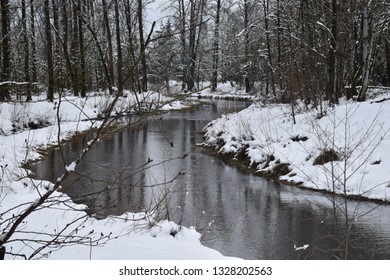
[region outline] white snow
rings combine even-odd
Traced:
[[[74,172],[75,171],[76,163],[77,162],[72,162],[72,163],[68,165],[65,167],[66,171],[70,172]]]
[[[205,82],[201,84],[201,88],[202,89],[197,92],[192,94],[193,97],[203,98],[207,98],[220,99],[220,98],[238,100],[236,99],[243,100],[252,100],[256,98],[253,95],[246,93],[245,90],[239,87],[228,82],[224,83],[218,83],[216,90],[214,93],[211,89],[211,85],[209,82]]]

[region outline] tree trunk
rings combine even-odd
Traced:
[[[1,0],[0,5],[1,3],[1,13],[2,41],[1,45],[2,49],[2,60],[1,81],[4,82],[8,82],[10,77],[11,63],[10,27],[9,8],[9,0]],[[0,101],[9,100],[10,96],[8,86],[5,84],[0,86]]]
[[[67,0],[62,0],[62,28],[63,32],[62,41],[62,45],[64,57],[66,64],[67,69],[70,76],[70,83],[73,90],[74,97],[79,95],[78,91],[77,80],[76,74],[74,68],[75,68],[71,58],[70,59],[68,44],[69,38],[68,17]]]
[[[366,95],[368,88],[369,79],[370,71],[370,62],[371,50],[370,45],[369,22],[369,10],[370,0],[364,0],[363,3],[362,27],[362,58],[363,62],[362,71],[362,84],[360,92],[359,91],[358,101],[362,101],[366,100]]]
[[[130,0],[126,0],[125,3],[125,8],[126,22],[128,34],[128,66],[128,73],[127,75],[130,82],[130,89],[133,91],[137,90],[136,89],[136,83],[140,89],[138,74],[136,70],[135,72],[135,67],[136,61],[134,47],[133,37],[132,22],[130,4]]]
[[[357,7],[356,7],[358,3],[354,0],[350,0],[346,5],[348,10],[350,14],[348,18],[348,22],[349,30],[347,38],[347,54],[346,69],[348,80],[347,79],[348,85],[346,89],[346,98],[350,99],[357,95],[358,93],[356,86],[357,85],[361,59],[358,58],[359,49],[359,45],[356,43],[360,41],[359,34],[360,27],[357,19]],[[341,57],[344,59],[345,52]]]
[[[328,69],[328,75],[329,77],[327,94],[329,99],[331,103],[336,103],[338,99],[337,86],[337,81],[338,77],[337,72],[337,49],[338,27],[338,0],[332,0],[331,7],[331,34],[329,50]]]
[[[178,0],[179,8],[179,17],[180,39],[182,51],[181,55],[182,73],[182,90],[184,90],[187,83],[188,77],[188,71],[187,67],[188,67],[187,59],[188,53],[186,39],[186,11],[185,7],[184,0]]]
[[[5,259],[5,255],[6,249],[4,246],[1,246],[3,244],[0,243],[1,248],[0,246],[0,260],[4,260]]]
[[[190,0],[190,16],[189,37],[189,59],[187,87],[190,92],[193,88],[195,84],[194,78],[195,70],[196,53],[195,53],[196,31],[196,18],[195,14],[196,10],[196,0]]]
[[[250,42],[249,41],[249,11],[250,9],[248,0],[244,0],[244,21],[245,39],[245,43],[244,41],[245,47],[245,72],[244,77],[245,89],[246,93],[248,93],[252,91],[251,84],[249,75],[250,73],[250,69],[249,46]]]
[[[118,1],[116,0],[114,1],[115,11],[115,17],[116,31],[117,51],[117,66],[118,86],[118,94],[119,96],[123,96],[123,86],[122,59],[122,49],[121,42],[120,23],[119,12]]]
[[[281,0],[277,0],[276,3],[277,7],[276,17],[277,15],[277,58],[278,72],[277,72],[279,84],[279,89],[282,90],[284,89],[282,75],[282,57],[281,52],[282,54],[281,35],[282,31],[281,22],[281,13],[280,8],[281,10],[280,1]]]
[[[54,58],[54,71],[55,75],[54,80],[55,89],[62,89],[63,87],[62,73],[61,58],[61,52],[60,54],[61,46],[61,40],[59,30],[59,24],[58,5],[60,4],[55,1],[57,0],[52,0],[53,22],[54,27],[55,41],[53,46]]]
[[[143,11],[142,0],[138,0],[138,13],[137,11],[138,17],[139,36],[140,52],[141,58],[142,78],[142,91],[145,92],[149,89],[148,88],[147,82],[148,84],[147,69],[145,47],[144,35],[143,26]]]
[[[81,97],[86,97],[86,69],[85,52],[84,45],[83,24],[82,18],[83,8],[83,4],[82,0],[78,0],[77,11],[78,30],[79,44],[80,67],[81,72],[80,91]]]
[[[195,45],[193,60],[194,62],[194,70],[197,63],[197,78],[196,80],[197,84],[198,89],[199,87],[200,79],[200,75],[201,71],[200,70],[201,64],[202,54],[199,50],[199,46],[201,45],[200,38],[201,40],[202,28],[204,24],[203,21],[204,11],[206,4],[206,0],[200,0],[198,3],[197,13],[196,17],[197,21],[197,26],[198,30],[197,33],[197,37]],[[194,71],[194,75],[195,77],[195,73]]]
[[[79,71],[78,62],[79,64],[78,57],[78,50],[79,36],[78,31],[79,33],[78,20],[78,13],[77,2],[75,1],[71,1],[72,5],[72,12],[71,23],[72,21],[71,38],[70,61],[71,63],[72,71],[71,71],[74,78],[73,83],[74,95],[78,97],[80,90]]]
[[[31,101],[32,97],[31,96],[30,73],[30,55],[29,57],[30,52],[29,47],[29,43],[27,31],[27,23],[26,4],[26,0],[22,0],[21,4],[22,6],[22,21],[23,37],[24,57],[24,77],[26,83],[27,81],[26,94],[26,101]]]
[[[46,48],[47,65],[48,77],[48,82],[47,99],[53,102],[54,96],[55,81],[54,83],[55,76],[54,71],[53,50],[51,34],[50,12],[49,4],[49,0],[44,0],[44,4],[45,26]]]
[[[213,66],[212,83],[211,90],[214,91],[217,89],[218,76],[219,52],[219,44],[220,16],[221,4],[221,0],[217,0],[216,13],[215,23],[214,32],[214,36],[213,57]]]
[[[113,82],[115,81],[114,70],[113,55],[112,38],[108,13],[108,8],[106,0],[102,0],[103,10],[103,17],[106,34],[107,39],[108,53],[108,67],[110,76],[110,80]]]
[[[385,48],[386,66],[386,72],[387,76],[385,85],[383,86],[390,86],[390,37],[386,37],[388,38],[385,38]],[[388,33],[390,34],[389,30]]]
[[[272,55],[271,48],[272,50],[269,28],[269,0],[263,0],[264,14],[264,20],[266,37],[266,41],[268,56],[268,71],[270,75],[271,81],[271,86],[273,95],[276,96],[275,82],[274,75],[274,71]],[[267,90],[268,92],[268,88],[267,86]]]
[[[31,62],[32,70],[31,74],[32,82],[37,82],[37,63],[36,52],[35,33],[35,13],[34,0],[30,0],[30,30],[31,38],[30,37],[31,44]]]

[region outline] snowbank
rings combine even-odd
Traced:
[[[344,101],[334,107],[329,107],[322,108],[326,115],[321,116],[318,110],[305,110],[302,105],[295,108],[295,124],[293,119],[291,105],[270,105],[264,106],[259,103],[253,105],[239,113],[227,115],[210,123],[205,129],[206,140],[202,145],[215,148],[219,153],[242,159],[243,154],[249,162],[250,166],[255,168],[258,173],[288,183],[318,190],[323,190],[351,196],[356,196],[390,202],[390,160],[386,154],[390,149],[390,105],[390,92],[382,92],[366,102]]]
[[[203,83],[202,85],[202,89],[198,92],[192,94],[193,97],[204,98],[220,99],[239,100],[254,100],[256,96],[246,93],[245,90],[239,87],[228,82],[225,83],[218,83],[216,90],[214,91],[211,90],[211,84],[209,83]]]

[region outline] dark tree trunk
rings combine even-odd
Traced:
[[[197,63],[197,77],[196,81],[199,89],[200,77],[201,72],[200,70],[202,55],[199,51],[199,47],[201,44],[200,39],[201,41],[202,28],[204,25],[203,19],[205,6],[206,6],[206,0],[200,0],[198,4],[197,13],[197,17],[196,15],[197,21],[197,28],[198,26],[197,36],[194,53],[196,55],[192,58],[195,64]],[[195,77],[195,72],[194,75]]]
[[[180,39],[182,51],[181,55],[182,73],[182,90],[184,90],[187,83],[188,77],[188,71],[187,67],[188,67],[187,59],[188,53],[186,39],[186,11],[185,7],[184,0],[178,0],[179,8],[179,21],[180,35]]]
[[[281,19],[281,13],[280,8],[281,10],[280,1],[281,0],[277,0],[276,3],[277,7],[276,5],[277,12],[276,10],[277,22],[277,62],[278,68],[277,73],[279,84],[279,89],[282,90],[284,89],[283,83],[283,79],[281,74],[282,72],[282,51],[281,36],[282,32]]]
[[[3,245],[1,248],[0,246],[0,260],[4,260],[5,259],[5,255],[6,249]]]
[[[107,39],[108,53],[108,66],[110,77],[111,82],[115,81],[114,71],[113,54],[112,38],[110,24],[108,14],[108,9],[107,2],[106,0],[102,0],[103,8],[103,17],[106,35]]]
[[[266,41],[268,56],[268,71],[270,75],[270,81],[273,95],[276,96],[275,81],[274,75],[273,58],[271,50],[272,49],[270,36],[269,25],[269,0],[263,0],[264,14],[264,20],[266,37]],[[268,85],[266,90],[268,91]]]
[[[32,67],[31,72],[31,76],[32,82],[37,82],[37,63],[36,52],[35,33],[35,13],[34,0],[30,0],[30,32],[31,36],[30,40],[31,44],[31,65]]]
[[[252,89],[249,74],[250,76],[250,69],[249,62],[250,64],[249,53],[249,13],[250,9],[249,5],[248,0],[244,0],[244,19],[245,39],[245,64],[245,68],[244,80],[246,94],[247,93],[251,92]]]
[[[80,87],[80,93],[81,97],[86,97],[86,69],[85,52],[84,45],[83,24],[82,18],[83,8],[83,2],[82,0],[78,0],[77,11],[78,30],[79,44],[80,67],[81,74]]]
[[[133,34],[132,25],[132,21],[130,5],[130,0],[126,0],[125,3],[125,8],[126,22],[128,34],[128,59],[129,63],[128,67],[128,78],[130,85],[130,89],[133,91],[137,90],[136,89],[136,83],[140,89],[138,74],[136,70],[135,72],[135,67],[136,61],[134,49]]]
[[[370,66],[371,68],[370,62],[372,53],[372,49],[371,38],[372,34],[370,34],[370,8],[371,2],[368,0],[363,0],[362,26],[362,61],[363,59],[362,68],[362,80],[361,78],[362,85],[358,97],[358,101],[365,101],[367,93],[370,74]]]
[[[337,82],[338,77],[337,72],[337,50],[338,28],[338,5],[337,0],[332,0],[331,5],[331,34],[329,50],[328,67],[328,77],[329,75],[327,95],[331,103],[336,103],[338,99],[338,91],[337,87],[338,81]]]
[[[115,15],[116,32],[117,50],[117,63],[118,89],[118,94],[119,96],[123,96],[123,85],[122,58],[121,34],[120,25],[119,11],[118,2],[118,1],[116,0],[114,1]]]
[[[221,0],[217,0],[216,13],[215,21],[214,34],[213,58],[213,66],[212,83],[211,90],[214,91],[217,89],[218,76],[219,56],[219,44],[220,16],[221,4]]]
[[[142,0],[138,0],[138,13],[137,11],[138,17],[139,36],[140,52],[141,58],[142,78],[142,91],[145,92],[148,90],[148,84],[147,86],[148,81],[147,72],[147,67],[146,60],[144,35],[143,26],[143,11]]]
[[[70,58],[71,66],[72,70],[71,71],[74,78],[74,80],[72,81],[74,93],[75,96],[79,96],[80,88],[79,76],[78,57],[78,46],[79,40],[78,29],[79,31],[78,22],[78,10],[76,1],[72,1],[71,4],[72,5],[71,10],[71,23],[72,23],[71,27],[71,32]]]
[[[196,55],[195,51],[196,31],[196,15],[195,17],[196,5],[195,0],[193,0],[189,2],[191,3],[190,10],[190,17],[189,38],[189,61],[187,87],[190,92],[193,88],[195,84],[194,79],[195,69]]]
[[[390,86],[390,38],[389,36],[386,40],[385,38],[385,47],[386,65],[386,70],[387,77],[386,79],[385,86]],[[388,32],[389,33],[390,35],[390,32]]]
[[[49,0],[44,0],[45,27],[46,47],[47,66],[48,76],[48,82],[47,99],[53,102],[54,96],[55,81],[54,83],[55,76],[54,71],[53,50],[51,34],[50,12],[49,4]]]
[[[68,0],[62,0],[62,23],[63,37],[62,35],[63,40],[62,41],[64,58],[66,63],[66,66],[68,70],[70,76],[70,80],[71,86],[73,90],[73,95],[78,96],[77,78],[75,74],[74,68],[74,64],[71,59],[69,53],[68,40],[69,42],[68,14],[67,1]]]
[[[54,80],[55,89],[62,89],[63,87],[62,73],[61,58],[61,40],[59,30],[59,17],[58,4],[56,0],[52,0],[53,21],[54,29],[55,39],[53,47],[54,57],[54,71],[55,75]]]
[[[22,0],[21,4],[22,6],[22,18],[23,38],[24,58],[24,74],[25,82],[27,82],[26,93],[26,101],[31,101],[32,97],[31,96],[30,73],[30,56],[29,43],[27,31],[27,23],[26,4],[26,0]]]
[[[2,41],[1,45],[2,49],[2,58],[1,81],[3,82],[8,82],[10,77],[11,63],[10,29],[9,6],[9,0],[1,0],[1,13]],[[10,98],[9,90],[7,84],[0,85],[0,101],[9,100]]]

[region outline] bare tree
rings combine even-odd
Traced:
[[[117,48],[117,78],[118,82],[117,87],[118,85],[118,94],[122,96],[123,94],[123,66],[122,59],[123,61],[122,52],[121,34],[120,21],[119,8],[118,1],[116,0],[114,1],[115,17],[116,34]]]
[[[366,98],[366,95],[368,87],[370,72],[371,63],[371,58],[373,54],[372,46],[373,42],[373,37],[371,33],[371,37],[369,32],[370,12],[370,8],[372,1],[364,0],[363,3],[362,26],[362,59],[363,63],[362,70],[362,85],[361,89],[359,93],[359,100],[363,102]]]
[[[245,72],[244,78],[245,90],[247,93],[251,92],[252,88],[252,87],[250,79],[250,73],[251,61],[249,57],[250,55],[250,16],[251,4],[248,0],[244,0],[244,8],[243,6],[244,12],[244,25],[245,39],[244,43],[245,53],[245,64],[246,62],[245,68],[246,74]]]
[[[107,38],[106,40],[108,48],[107,50],[108,54],[108,66],[110,78],[111,82],[115,80],[114,71],[114,64],[113,51],[112,40],[111,29],[109,19],[108,10],[109,12],[109,7],[106,0],[102,0],[103,10],[103,18],[106,36]]]
[[[2,37],[2,41],[1,45],[2,49],[2,62],[1,79],[5,84],[0,85],[0,102],[10,98],[9,90],[7,83],[9,81],[11,68],[11,48],[10,19],[9,12],[10,14],[9,4],[9,0],[1,0],[0,4],[1,10],[1,19]]]
[[[390,34],[390,29],[388,26],[388,29],[387,34],[388,34],[385,38],[385,53],[386,63],[386,67],[387,73],[386,71],[387,77],[387,82],[386,86],[390,86]]]
[[[136,87],[141,88],[140,84],[140,80],[138,76],[138,72],[134,66],[136,63],[136,59],[134,39],[134,34],[136,33],[134,30],[134,21],[132,16],[130,0],[126,0],[124,4],[127,32],[128,43],[127,54],[127,59],[126,59],[128,66],[127,65],[128,73],[124,76],[128,76],[125,82],[129,82],[129,86],[132,91],[136,93]]]
[[[37,76],[37,63],[36,44],[35,19],[35,15],[34,0],[30,0],[30,6],[29,4],[30,10],[30,27],[31,55],[31,74],[32,82],[36,83],[38,79]]]
[[[217,0],[216,4],[214,34],[213,55],[213,63],[212,67],[213,71],[212,76],[212,82],[211,91],[215,91],[217,87],[218,77],[219,55],[219,43],[220,37],[219,39],[220,27],[220,22],[221,4],[221,0]]]
[[[26,93],[26,101],[30,101],[32,99],[31,95],[30,76],[30,54],[29,39],[27,25],[26,0],[22,0],[21,4],[22,6],[22,19],[23,39],[23,44],[25,56],[24,59],[24,68],[25,82],[27,82]]]
[[[79,37],[78,40],[79,48],[80,64],[80,68],[81,76],[80,83],[81,97],[86,97],[86,89],[87,91],[86,85],[87,81],[86,80],[86,60],[85,55],[84,38],[83,17],[82,15],[84,11],[84,1],[80,0],[78,0],[77,7],[77,13],[78,33]]]
[[[139,36],[140,53],[141,61],[141,65],[142,81],[141,83],[142,87],[142,91],[145,92],[148,90],[148,84],[147,86],[148,80],[147,70],[146,55],[145,51],[146,52],[144,36],[144,31],[143,20],[144,22],[143,15],[143,10],[144,8],[141,0],[138,0],[137,9],[138,22]]]
[[[49,1],[50,0],[44,0],[44,5],[45,27],[46,49],[47,66],[48,78],[48,82],[47,99],[51,101],[55,100],[54,99],[55,79],[54,65],[53,50],[52,33],[51,29],[52,29],[50,20],[51,20]]]

